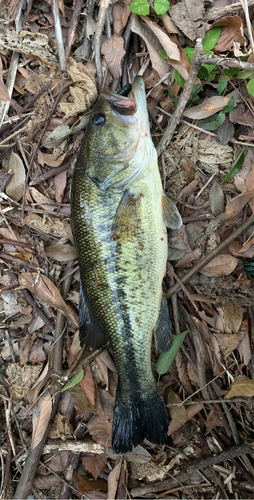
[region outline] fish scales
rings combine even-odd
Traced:
[[[161,306],[162,284],[167,258],[167,233],[162,211],[162,188],[156,154],[147,127],[140,127],[140,120],[146,120],[149,128],[146,107],[145,116],[137,116],[139,109],[138,97],[140,93],[144,103],[145,96],[143,82],[139,77],[136,81],[136,106],[134,112],[125,108],[119,110],[119,104],[132,106],[132,101],[121,97],[110,96],[110,104],[107,95],[101,98],[93,111],[93,115],[78,157],[73,176],[72,197],[72,226],[77,247],[81,279],[80,308],[80,339],[93,347],[100,347],[108,338],[112,347],[118,374],[118,388],[113,423],[113,450],[121,452],[129,451],[146,437],[157,444],[165,442],[168,422],[166,411],[152,374],[151,363],[151,351],[152,333],[157,323]],[[98,133],[93,121],[105,120]]]

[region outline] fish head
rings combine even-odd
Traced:
[[[102,90],[96,104],[93,108],[86,134],[86,146],[87,151],[86,164],[86,174],[91,180],[95,182],[100,189],[105,190],[112,188],[119,189],[128,185],[137,177],[147,164],[150,156],[152,143],[146,101],[145,87],[143,79],[138,76],[134,81],[130,97],[125,97],[111,92],[107,90]]]

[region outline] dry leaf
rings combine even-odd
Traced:
[[[249,397],[253,397],[254,395],[254,380],[252,380],[245,376],[241,376],[234,381],[230,387],[229,392],[225,395],[225,399],[228,399],[240,396]]]
[[[34,229],[53,236],[58,237],[69,237],[71,231],[70,226],[65,220],[60,220],[59,218],[47,217],[46,213],[43,217],[42,217],[35,213],[29,213],[24,220],[25,224],[34,228]]]
[[[219,347],[220,350],[224,359],[226,359],[237,347],[241,339],[242,339],[244,335],[243,331],[235,334],[217,333],[213,334],[218,343]]]
[[[101,414],[102,412],[101,410],[97,410],[91,403],[88,398],[79,384],[76,385],[70,389],[70,393],[74,400],[77,405],[81,408],[95,414]]]
[[[216,182],[215,182],[212,187],[209,194],[209,197],[211,208],[213,215],[217,216],[223,213],[224,211],[224,194],[221,186]]]
[[[40,165],[44,166],[44,164],[45,164],[52,167],[57,167],[61,165],[66,156],[66,153],[64,153],[57,158],[55,158],[54,154],[52,154],[44,153],[39,150],[38,152],[38,156],[37,160]],[[68,128],[68,132],[70,130],[68,126],[64,125],[61,127],[65,127],[61,130],[67,131],[66,127]],[[53,131],[55,132],[58,128],[58,127]],[[62,136],[60,136],[64,139],[66,137]],[[49,137],[48,135],[47,139],[47,141]]]
[[[37,59],[42,65],[54,69],[58,69],[59,63],[54,45],[46,34],[36,33],[24,30],[17,31],[13,29],[6,28],[2,34],[0,41],[0,52],[5,53],[6,48],[12,51],[16,51],[26,55],[28,58]]]
[[[175,424],[179,425],[179,427],[185,424],[187,418],[186,415],[186,410],[184,406],[172,406],[174,407],[169,406],[170,413],[172,420]],[[172,404],[181,404],[182,402],[178,395],[174,392],[172,388],[170,388],[167,399],[167,404],[171,405]]]
[[[84,467],[87,471],[93,475],[94,479],[97,479],[98,477],[106,466],[108,460],[107,456],[103,454],[101,455],[97,455],[95,454],[94,456],[86,457],[82,457],[81,461]]]
[[[98,415],[100,416],[95,416],[87,423],[87,427],[89,432],[92,436],[93,440],[97,443],[107,447],[110,448],[111,446],[112,424],[108,421],[107,416],[103,415]]]
[[[170,14],[173,20],[177,26],[190,40],[196,40],[197,29],[201,24],[197,21],[193,21],[187,8],[186,4],[184,0],[174,5],[170,6]]]
[[[17,154],[12,151],[10,157],[8,166],[8,170],[10,170],[14,173],[12,177],[6,188],[6,194],[11,198],[16,201],[18,201],[22,198],[24,190],[26,174],[23,162]]]
[[[29,390],[27,394],[27,397],[30,404],[33,404],[36,400],[40,391],[42,388],[46,383],[51,373],[52,364],[53,358],[53,349],[51,349],[47,363],[39,377],[34,384]]]
[[[33,425],[33,429],[31,449],[32,450],[38,446],[42,439],[48,426],[51,414],[52,406],[52,399],[50,394],[47,391],[40,399],[38,403],[39,411],[39,415],[33,412],[33,420],[32,418]]]
[[[86,111],[95,101],[97,97],[97,93],[96,84],[94,77],[82,63],[77,63],[73,58],[69,58],[67,69],[68,74],[71,78],[74,84],[69,88],[71,96],[67,101],[60,101],[60,110],[64,113],[66,118],[68,118],[82,112]]]
[[[194,107],[186,109],[182,115],[192,119],[201,119],[209,117],[213,115],[224,108],[224,106],[228,103],[230,98],[228,97],[219,96],[216,96],[209,98],[204,101],[200,104]]]
[[[250,341],[248,333],[248,321],[247,319],[242,322],[241,329],[240,331],[244,332],[244,335],[238,346],[238,351],[242,360],[244,364],[246,367],[249,363],[251,359],[251,352]]]
[[[55,194],[55,198],[58,203],[62,203],[65,191],[66,185],[67,174],[67,170],[64,170],[64,171],[58,174],[54,177]]]
[[[151,31],[147,25],[143,24],[139,21],[139,17],[137,15],[133,15],[133,18],[131,27],[132,31],[139,35],[144,41],[147,47],[151,60],[152,66],[157,72],[162,79],[166,74],[170,72],[170,66],[168,62],[162,58],[159,54],[160,50],[162,50],[162,46],[157,38]],[[165,83],[169,83],[169,77],[164,80]]]
[[[50,203],[52,203],[50,199],[49,199],[41,193],[35,188],[30,186],[29,191],[34,201],[44,209],[50,211],[52,211],[55,207]]]
[[[221,276],[226,276],[230,274],[231,274],[238,264],[238,260],[234,257],[230,255],[226,254],[220,254],[213,259],[212,259],[210,263],[209,263],[201,269],[200,273],[204,275],[205,276],[211,277],[216,276],[216,277]]]
[[[240,305],[229,300],[229,301],[225,302],[224,305],[224,320],[226,324],[226,325],[233,333],[237,333],[239,330],[242,323],[243,315],[243,310],[241,306]]]
[[[215,22],[211,25],[210,29],[218,26],[221,27],[222,31],[214,50],[220,52],[234,51],[234,43],[239,43],[239,46],[246,44],[246,40],[243,34],[243,29],[242,20],[239,16],[236,15],[232,16],[226,16]]]
[[[246,191],[245,193],[238,196],[233,199],[229,204],[222,219],[221,218],[221,223],[224,224],[229,225],[227,224],[232,224],[238,216],[241,211],[248,202],[252,197],[254,193],[253,191],[249,192],[250,191]]]
[[[186,7],[192,20],[195,21],[199,20],[197,19],[202,19],[204,8],[204,0],[185,0]]]
[[[211,410],[207,417],[207,424],[208,428],[212,429],[216,427],[223,427],[223,421],[222,417],[215,409]]]
[[[119,462],[115,464],[114,468],[110,473],[108,477],[108,490],[107,499],[110,500],[114,500],[115,498],[118,486],[119,479],[122,465],[123,457],[120,457]]]
[[[60,310],[67,318],[72,324],[75,328],[79,328],[78,316],[72,309],[71,307],[66,304],[57,288],[50,279],[45,276],[41,275],[37,273],[21,273],[18,278],[20,285],[28,289],[31,293],[36,295],[40,299],[49,304],[54,308]]]
[[[105,57],[108,67],[114,79],[116,79],[122,75],[121,61],[126,52],[123,47],[124,43],[123,38],[115,34],[107,40],[103,44],[101,48],[101,52]]]
[[[79,491],[85,493],[93,491],[97,491],[101,490],[103,491],[107,491],[107,481],[103,479],[100,479],[94,480],[90,478],[86,475],[77,475],[74,471],[73,476],[76,480],[77,480],[78,484],[77,486]]]
[[[125,3],[120,3],[119,1],[114,5],[113,10],[113,16],[114,24],[113,28],[114,30],[114,34],[120,35],[121,30],[126,26],[128,19],[130,15],[130,8],[128,4],[124,2]]]
[[[89,400],[94,407],[95,403],[95,384],[92,371],[89,363],[88,365],[84,367],[84,374],[83,378],[79,383]]]
[[[49,247],[48,246],[45,250],[46,255],[52,259],[62,262],[68,262],[72,260],[76,259],[77,255],[75,247],[71,245],[67,244],[60,244],[58,245],[53,245]]]
[[[2,73],[2,60],[0,56],[0,100],[5,101],[10,101],[10,98],[9,93],[4,83]]]
[[[231,122],[240,124],[245,125],[249,127],[254,127],[254,117],[252,112],[245,104],[245,103],[240,102],[235,108],[230,111],[229,115],[229,119]]]
[[[202,405],[197,403],[197,404],[187,406],[186,409],[186,422],[192,419],[197,413],[203,409],[203,407]],[[171,435],[178,430],[181,426],[181,425],[176,424],[172,421],[171,421],[169,426],[168,433],[166,433],[170,436]]]
[[[188,375],[193,386],[198,388],[200,387],[198,375],[196,368],[188,361],[187,367]]]
[[[28,394],[30,388],[36,380],[37,380],[42,368],[42,364],[34,365],[27,365],[21,366],[15,363],[9,363],[7,366],[8,388],[12,398],[13,402],[18,402]]]

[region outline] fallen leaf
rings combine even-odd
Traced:
[[[216,182],[215,182],[212,187],[209,194],[209,197],[211,208],[213,215],[217,216],[224,212],[224,194],[221,186]]]
[[[254,191],[248,192],[250,191],[245,191],[247,192],[236,197],[229,203],[227,207],[224,215],[222,219],[221,220],[221,224],[232,224],[238,216],[241,211],[248,202],[252,197],[254,193]]]
[[[38,446],[42,439],[48,426],[51,414],[52,406],[52,399],[50,394],[47,391],[40,399],[38,403],[39,411],[39,416],[34,411],[32,420],[33,424],[33,429],[31,449],[32,450]]]
[[[245,103],[240,102],[234,109],[230,111],[229,116],[229,120],[234,123],[236,123],[250,127],[254,127],[254,117],[252,111],[249,110],[245,104]]]
[[[53,47],[55,46],[50,42],[49,37],[45,34],[40,33],[36,33],[24,30],[17,31],[9,28],[5,29],[0,41],[0,52],[5,53],[5,49],[8,49],[12,51],[16,51],[26,55],[29,59],[36,59],[43,65],[49,68],[56,69],[58,68],[59,64],[58,58],[56,52]]]
[[[226,16],[215,22],[211,25],[210,29],[218,26],[221,27],[222,31],[218,41],[214,49],[216,51],[221,52],[234,51],[234,43],[237,42],[241,45],[245,45],[246,40],[243,34],[243,26],[241,17],[235,15],[233,16]]]
[[[170,72],[170,66],[168,62],[162,58],[159,54],[160,50],[162,50],[162,46],[157,38],[151,31],[148,26],[140,22],[138,16],[134,14],[131,27],[132,31],[140,36],[144,41],[147,47],[151,60],[152,66],[157,72],[162,79],[166,74]],[[169,77],[164,80],[165,83],[169,83]]]
[[[73,58],[69,58],[67,66],[67,72],[74,84],[69,88],[70,96],[68,100],[66,101],[61,100],[60,105],[59,104],[61,110],[65,115],[66,118],[72,117],[89,109],[89,108],[95,101],[97,97],[97,93],[96,84],[95,80],[93,76],[85,66],[81,63],[77,63]]]
[[[114,34],[120,35],[121,30],[126,26],[128,19],[130,15],[130,9],[129,5],[125,2],[121,3],[119,1],[117,2],[116,2],[113,8],[113,19],[114,23],[113,27],[114,31]]]
[[[28,402],[32,405],[36,400],[40,391],[42,388],[46,383],[51,373],[52,364],[53,360],[53,349],[51,349],[49,356],[48,361],[46,365],[41,373],[39,377],[29,390],[27,394]]]
[[[88,398],[79,384],[77,385],[76,385],[70,389],[70,393],[74,400],[77,405],[83,409],[87,410],[89,412],[97,414],[98,413],[102,413],[102,411],[100,411],[96,410],[94,406],[91,403]]]
[[[103,415],[99,415],[91,418],[87,424],[87,426],[88,430],[92,437],[95,442],[104,446],[111,447],[112,424],[108,421],[107,416]]]
[[[74,471],[73,476],[76,480],[77,480],[78,484],[77,486],[79,491],[84,493],[93,491],[97,491],[101,490],[103,491],[107,491],[107,481],[103,479],[99,479],[95,480],[88,477],[90,476],[84,475],[77,475]]]
[[[178,395],[174,392],[172,388],[170,388],[167,399],[167,404],[170,405],[174,404],[178,404],[179,406],[169,406],[169,409],[172,421],[176,424],[180,426],[184,425],[186,421],[186,410],[184,406],[180,406],[182,402]]]
[[[99,455],[95,454],[94,456],[86,457],[82,457],[81,461],[84,467],[87,471],[93,475],[94,479],[97,479],[98,477],[106,466],[108,459],[108,458],[105,454]]]
[[[65,191],[66,185],[67,174],[67,170],[64,170],[64,171],[58,174],[54,177],[55,194],[55,198],[58,203],[62,203]]]
[[[186,7],[192,20],[195,21],[199,19],[202,19],[204,8],[204,1],[202,0],[185,0]]]
[[[203,409],[203,407],[202,405],[197,403],[197,404],[187,406],[186,409],[186,422],[192,419],[197,413]],[[177,424],[176,424],[172,421],[171,420],[168,430],[168,436],[172,435],[175,432],[182,426]]]
[[[215,333],[213,334],[218,343],[219,347],[220,350],[224,359],[225,359],[236,349],[239,344],[240,340],[243,338],[244,334],[243,332],[240,332],[235,334],[219,333]]]
[[[123,457],[120,457],[118,463],[116,463],[113,469],[110,473],[108,477],[108,490],[107,499],[110,500],[114,500],[116,495],[121,470],[123,459]]]
[[[228,392],[225,396],[225,399],[228,399],[240,396],[249,397],[253,397],[254,395],[254,380],[252,380],[245,376],[241,376],[234,381],[230,387]]]
[[[10,170],[14,173],[12,177],[6,188],[6,194],[11,198],[16,201],[18,201],[22,198],[24,190],[26,174],[23,162],[17,154],[12,151],[10,157],[8,166],[8,170]]]
[[[186,4],[184,0],[183,0],[170,7],[170,15],[178,28],[191,40],[196,40],[197,30],[200,24],[198,21],[193,21],[187,8]]]
[[[201,269],[200,273],[204,275],[205,276],[211,277],[216,276],[216,277],[221,276],[227,276],[232,273],[238,264],[238,260],[234,257],[230,255],[226,254],[221,254],[212,259],[210,263],[209,263]]]
[[[227,103],[229,102],[230,98],[228,97],[219,96],[215,96],[210,98],[209,98],[204,101],[200,104],[191,108],[186,109],[183,114],[183,116],[193,119],[201,119],[209,117],[222,110]]]
[[[84,375],[80,382],[79,383],[89,400],[94,407],[95,404],[95,384],[93,376],[93,373],[89,364],[84,368]]]
[[[34,365],[28,365],[20,366],[20,364],[13,363],[9,363],[7,366],[7,377],[8,389],[14,402],[18,402],[24,398],[28,394],[29,390],[34,383],[37,379],[42,369],[42,364]]]
[[[55,208],[52,204],[51,200],[49,199],[41,193],[35,188],[30,186],[29,191],[34,201],[39,205],[45,210],[51,211]]]
[[[54,308],[60,310],[67,318],[72,324],[75,328],[79,327],[78,315],[74,311],[63,299],[58,289],[49,278],[40,274],[36,273],[23,273],[18,276],[19,284],[25,288],[27,288],[31,293],[36,295],[40,299],[49,304]]]
[[[37,160],[40,165],[44,166],[44,164],[45,164],[52,167],[56,167],[60,166],[63,162],[66,156],[66,153],[64,153],[57,158],[55,158],[54,154],[44,153],[39,150],[38,152],[38,156]],[[59,127],[64,127],[60,130],[63,131],[70,130],[68,126],[64,125],[63,125]],[[62,134],[61,138],[65,138],[64,134],[63,136]],[[58,128],[58,127],[53,131],[55,132]],[[48,135],[47,140],[50,139]]]
[[[222,427],[224,426],[222,417],[215,409],[211,410],[207,417],[207,424],[208,428],[213,429],[216,427]]]
[[[2,73],[2,60],[0,56],[0,100],[5,101],[10,101],[10,98],[9,93],[4,83]]]
[[[224,305],[224,320],[229,329],[234,333],[238,332],[242,323],[243,315],[243,310],[241,306],[240,305],[229,300],[229,301],[225,302]]]
[[[251,352],[250,341],[248,333],[248,321],[247,319],[242,322],[242,323],[240,331],[245,333],[244,334],[244,335],[238,346],[238,351],[243,362],[246,367],[249,363],[251,359]]]
[[[68,262],[72,260],[76,259],[77,255],[75,247],[71,245],[67,244],[62,244],[57,245],[53,245],[49,247],[48,246],[45,250],[46,255],[52,259],[55,260],[62,262]]]
[[[193,386],[198,388],[200,387],[198,375],[197,371],[193,365],[188,360],[187,369],[189,378]]]
[[[192,251],[192,252],[187,254],[182,258],[179,260],[175,266],[177,268],[184,268],[190,264],[195,262],[196,261],[201,258],[202,249],[201,248],[197,248],[197,249]]]
[[[49,234],[56,237],[68,237],[71,231],[70,226],[65,220],[61,220],[58,218],[48,217],[46,214],[42,217],[35,213],[29,213],[24,220],[25,224],[32,227],[36,230],[41,231],[44,233]]]
[[[114,34],[107,40],[103,44],[101,48],[101,52],[105,57],[108,67],[114,79],[116,79],[122,75],[121,61],[126,52],[123,47],[124,43],[123,38],[118,35]]]

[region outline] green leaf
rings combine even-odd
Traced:
[[[156,366],[156,370],[159,375],[165,374],[168,371],[172,364],[178,352],[185,337],[188,332],[188,330],[184,332],[175,336],[173,340],[173,344],[170,350],[166,353],[161,353],[158,359]]]
[[[228,80],[226,79],[221,75],[219,79],[217,90],[218,89],[219,96],[220,94],[221,96],[226,89],[228,84]]]
[[[84,376],[84,370],[82,369],[69,380],[68,381],[65,386],[61,389],[61,392],[63,392],[67,390],[72,388],[81,381]]]
[[[165,50],[164,49],[160,49],[162,50],[159,50],[159,54],[163,59],[167,60],[168,58],[168,56]]]
[[[207,69],[209,75],[213,72],[216,67],[217,66],[213,64],[207,65],[209,64],[204,64],[203,67]]]
[[[244,148],[243,148],[233,165],[230,171],[222,182],[221,185],[223,184],[234,177],[240,170],[242,166],[244,159]]]
[[[192,89],[191,96],[192,98],[196,97],[199,92],[203,89],[203,86],[200,84],[195,84]]]
[[[247,87],[247,89],[250,95],[254,96],[254,78],[253,78],[248,82]]]
[[[194,48],[187,47],[185,48],[184,49],[185,53],[189,63],[191,64],[192,62],[192,60],[194,52]]]
[[[228,103],[224,106],[223,111],[226,113],[230,112],[234,107],[235,105],[235,99],[232,95]]]
[[[234,76],[240,73],[241,71],[241,69],[239,68],[231,68],[229,69],[225,69],[224,72],[226,76]]]
[[[139,15],[143,15],[145,16],[149,14],[149,5],[147,1],[148,0],[134,0],[134,1],[130,6],[130,11]]]
[[[198,72],[198,78],[202,80],[206,80],[207,76],[208,78],[209,73],[206,67],[203,65]]]
[[[173,76],[175,80],[181,88],[184,88],[185,82],[184,78],[183,78],[177,70],[174,70],[173,72]]]
[[[198,124],[201,127],[205,130],[209,131],[213,131],[218,129],[218,127],[222,125],[225,119],[225,114],[224,112],[220,112],[220,113],[214,115],[210,117],[200,120]]]
[[[249,274],[249,275],[253,277],[254,275],[254,262],[249,262],[251,263],[243,263],[242,266],[245,272]]]
[[[219,39],[221,32],[222,31],[220,27],[215,27],[206,32],[203,43],[203,47],[204,51],[209,51],[213,49],[217,43]]]
[[[237,78],[240,79],[249,79],[252,75],[253,77],[253,72],[249,70],[243,70],[239,72]]]
[[[155,0],[154,3],[154,5],[155,11],[157,15],[161,15],[165,14],[168,10],[170,5],[168,0]]]

